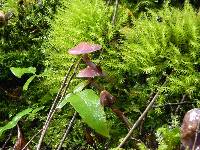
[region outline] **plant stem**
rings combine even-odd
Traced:
[[[72,118],[69,123],[69,124],[65,130],[63,136],[57,149],[58,150],[60,150],[61,149],[64,142],[66,138],[69,133],[71,128],[72,128],[73,122],[75,121],[77,114],[77,112],[75,112]]]
[[[181,102],[179,103],[168,103],[163,105],[153,106],[152,107],[152,108],[156,108],[168,106],[174,106],[178,105],[181,106],[179,105],[192,104],[196,104],[198,102]]]
[[[136,128],[146,115],[153,105],[155,101],[158,97],[160,93],[159,89],[158,91],[153,98],[149,104],[146,108],[145,110],[138,119],[128,133],[121,143],[119,144],[117,148],[121,148],[125,143],[131,136],[131,135],[133,132],[135,128]],[[167,82],[165,81],[163,85]]]
[[[43,127],[43,128],[39,141],[37,146],[37,150],[40,150],[41,145],[45,135],[47,129],[50,122],[55,111],[55,109],[61,95],[63,89],[66,85],[67,80],[73,67],[75,63],[73,63],[68,70],[68,71],[65,77],[64,78],[63,82],[58,93],[57,94],[56,98],[54,100],[48,115],[45,123]],[[68,85],[70,81],[71,80],[69,80]],[[78,62],[77,64],[79,64]]]
[[[41,128],[34,136],[33,134],[33,136],[26,144],[22,149],[23,150],[27,149],[26,148],[31,142],[42,130]]]
[[[7,144],[11,138],[13,132],[13,128],[10,132],[8,137],[2,147],[2,150],[4,150]]]
[[[183,103],[185,101],[186,95],[185,93],[182,98],[180,103]],[[175,113],[179,113],[178,112],[180,108],[180,105],[178,105],[178,107],[176,109]]]
[[[119,3],[119,0],[116,0],[115,3],[115,5],[112,19],[112,24],[115,25],[117,12],[118,7]]]

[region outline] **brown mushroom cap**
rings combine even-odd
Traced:
[[[5,21],[5,15],[1,10],[0,12],[0,23],[4,23]]]
[[[189,150],[192,149],[196,134],[196,130],[197,130],[200,119],[200,110],[199,108],[195,108],[189,111],[185,114],[181,128],[181,141],[184,147],[189,147]],[[196,145],[196,149],[199,146],[200,149],[200,134],[198,133]]]
[[[108,107],[112,106],[115,102],[116,101],[115,97],[108,92],[109,91],[104,90],[102,92],[101,90],[100,97],[100,102],[102,106],[106,107],[107,106]]]
[[[94,78],[96,76],[104,76],[104,73],[101,72],[103,71],[95,69],[89,66],[86,67],[86,68],[82,70],[78,73],[77,77],[84,78]]]
[[[101,45],[88,43],[89,42],[82,42],[80,43],[76,46],[68,51],[68,53],[74,55],[85,54],[93,52],[101,49],[102,48]]]

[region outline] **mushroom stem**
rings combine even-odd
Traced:
[[[96,89],[100,92],[104,89],[103,86],[102,86],[95,82],[94,78],[87,78],[88,81],[90,85]]]
[[[91,67],[92,68],[96,71],[99,71],[97,72],[101,71],[97,66],[95,63],[93,63],[88,55],[89,54],[84,54],[82,58],[82,59],[86,64],[86,65]]]
[[[123,121],[126,126],[129,130],[131,129],[132,125],[129,121],[127,117],[125,116],[123,112],[116,108],[111,107],[111,108],[113,112],[113,114],[114,112],[116,116],[122,121]]]

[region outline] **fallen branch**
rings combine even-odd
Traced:
[[[158,91],[153,98],[149,104],[146,108],[145,110],[138,119],[128,133],[121,143],[119,144],[117,148],[121,148],[125,143],[131,136],[131,135],[136,127],[138,126],[140,122],[141,122],[148,112],[152,107],[155,101],[158,97],[160,93],[159,89]],[[163,87],[166,83],[166,80],[163,85]]]
[[[73,124],[73,122],[74,122],[77,115],[77,112],[75,112],[72,118],[69,123],[69,124],[65,130],[62,138],[58,147],[57,146],[57,150],[60,150],[61,149],[64,142],[66,138],[69,133],[71,128],[72,128]]]

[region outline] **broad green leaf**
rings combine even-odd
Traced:
[[[36,76],[37,75],[34,75],[30,77],[26,82],[23,87],[23,90],[26,91],[27,90],[29,85],[31,82]]]
[[[87,89],[75,94],[74,94],[67,98],[68,100],[75,109],[86,123],[97,132],[102,135],[108,137],[109,137],[109,129],[106,120],[105,114],[103,108],[100,104],[99,97],[93,90]]]
[[[23,68],[19,68],[11,67],[10,69],[11,71],[16,77],[21,78],[21,76],[27,73],[35,74],[36,72],[36,68],[34,67]]]
[[[74,94],[70,93],[68,94],[67,94],[63,100],[62,99],[62,103],[61,101],[56,108],[57,109],[62,109],[62,107],[66,105],[67,102],[69,102],[69,98]]]
[[[76,93],[81,91],[90,83],[86,80],[80,83],[74,88],[73,93]]]
[[[19,120],[24,116],[28,114],[32,111],[32,108],[27,108],[29,109],[26,109],[20,112],[14,117],[13,117],[12,121],[8,122],[5,126],[1,127],[0,128],[0,136],[1,136],[3,132],[16,126]]]

